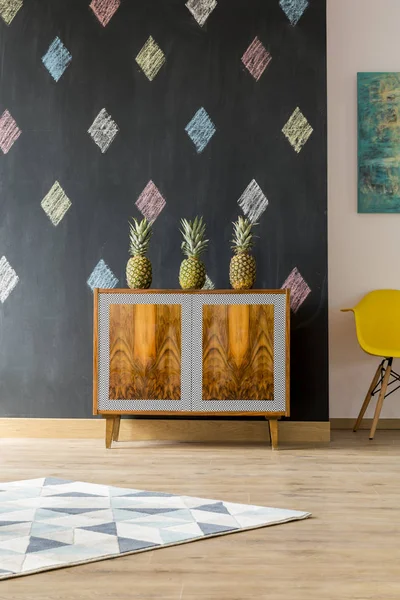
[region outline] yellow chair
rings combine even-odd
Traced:
[[[372,397],[379,392],[375,413],[370,433],[369,440],[373,439],[375,434],[384,399],[398,389],[400,385],[387,392],[388,387],[395,383],[400,381],[400,377],[392,368],[393,358],[400,358],[400,290],[376,290],[367,294],[353,309],[342,309],[342,312],[353,311],[355,318],[356,331],[359,344],[366,353],[384,358],[377,369],[354,426],[353,431],[357,431],[361,423],[366,410]]]

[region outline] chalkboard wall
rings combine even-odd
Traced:
[[[92,285],[126,287],[124,272],[128,254],[128,218],[142,216],[136,204],[156,220],[150,255],[153,265],[153,288],[177,288],[180,260],[179,218],[203,214],[211,244],[205,259],[209,278],[216,288],[229,288],[228,271],[232,220],[244,212],[257,213],[257,288],[291,287],[293,295],[291,373],[292,418],[296,420],[327,420],[328,414],[327,331],[326,134],[326,51],[325,0],[187,0],[74,0],[10,0],[0,4],[0,416],[37,417],[87,417],[91,415],[92,373]]]

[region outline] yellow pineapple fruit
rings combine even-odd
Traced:
[[[202,217],[196,217],[193,222],[185,219],[181,219],[181,231],[183,238],[181,249],[187,258],[182,261],[179,273],[179,281],[182,289],[188,290],[195,289],[202,289],[205,283],[206,277],[206,270],[204,264],[199,258],[202,253],[206,248],[209,241],[204,239],[205,235],[205,225]]]
[[[256,262],[254,257],[249,253],[254,244],[253,239],[253,224],[249,219],[239,216],[237,221],[233,223],[234,227],[234,236],[232,240],[232,247],[234,254],[230,262],[230,267],[229,276],[232,287],[239,290],[247,289],[251,289],[255,283],[256,271]]]
[[[128,287],[132,289],[146,289],[150,287],[152,280],[152,265],[150,261],[145,255],[147,251],[152,233],[151,225],[145,217],[140,223],[137,219],[133,218],[130,224],[130,251],[131,257],[128,261],[126,268],[126,276]]]

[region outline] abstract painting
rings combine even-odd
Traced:
[[[400,73],[358,73],[358,213],[400,213]]]

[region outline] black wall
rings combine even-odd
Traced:
[[[0,416],[38,417],[87,417],[91,415],[92,373],[92,293],[86,282],[97,262],[102,258],[119,280],[119,287],[126,287],[124,272],[128,253],[128,218],[141,215],[134,204],[149,180],[153,180],[168,203],[155,222],[150,257],[153,264],[153,288],[177,288],[180,259],[179,218],[204,214],[211,245],[205,259],[208,273],[217,288],[228,288],[231,223],[241,212],[237,200],[253,178],[257,181],[270,203],[260,218],[255,252],[258,268],[256,288],[279,288],[296,266],[312,291],[292,318],[291,395],[293,420],[326,420],[328,416],[327,330],[326,133],[326,53],[325,0],[312,0],[295,27],[290,22],[276,0],[220,0],[204,26],[200,28],[182,0],[125,0],[105,28],[90,10],[88,0],[29,0],[7,26],[0,19],[0,114],[7,109],[23,132],[6,154],[0,151],[0,258],[4,255],[20,279],[0,308]],[[199,108],[204,106],[217,130],[206,149],[198,155],[184,128]],[[86,132],[103,107],[117,123],[120,131],[104,155]],[[307,118],[314,132],[298,154],[287,141],[281,129],[297,106]],[[151,34],[167,58],[156,78],[150,83],[134,59]],[[57,179],[73,204],[57,227],[51,223],[40,203]],[[72,55],[72,61],[57,83],[43,66],[41,58],[57,35]],[[256,35],[273,57],[259,81],[254,80],[240,59]]]

